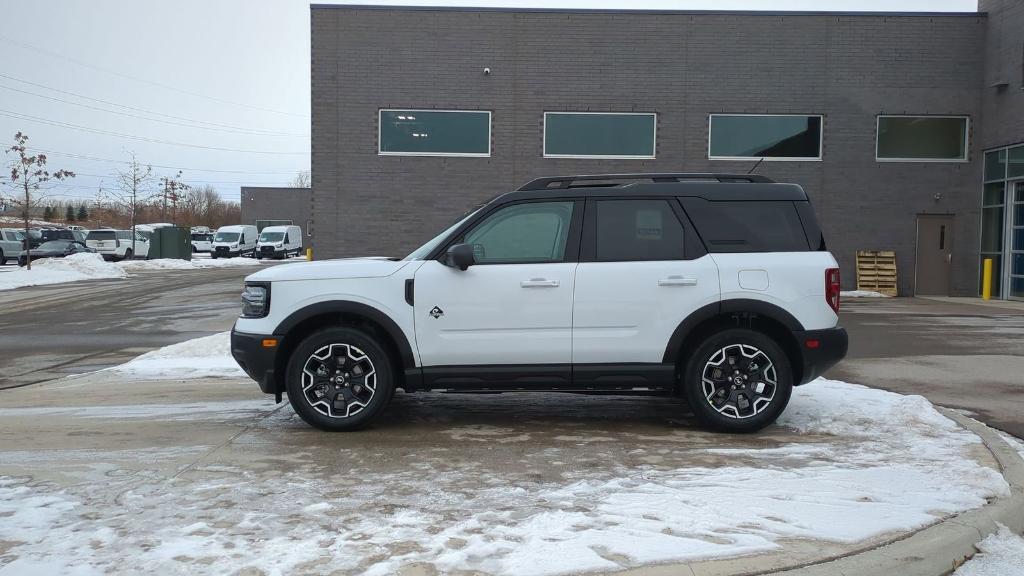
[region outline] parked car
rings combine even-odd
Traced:
[[[70,230],[75,231],[80,231],[87,232],[89,231],[82,226],[78,225],[69,225],[67,228]]]
[[[147,258],[149,249],[149,240],[141,234],[136,234],[133,247],[131,230],[102,229],[89,231],[86,240],[86,245],[102,255],[105,260],[115,260],[132,259],[138,257]]]
[[[353,430],[378,418],[395,390],[517,391],[522,390],[672,394],[684,397],[700,423],[722,431],[751,432],[773,423],[787,405],[793,387],[813,380],[846,355],[847,334],[837,326],[840,301],[839,267],[826,246],[807,194],[799,185],[775,183],[763,176],[719,174],[638,174],[542,178],[488,202],[403,259],[349,259],[269,267],[246,278],[241,313],[231,333],[231,352],[241,367],[280,402],[285,391],[296,412],[311,425],[327,430]]]
[[[214,235],[213,233],[192,232],[191,235],[192,253],[204,252],[208,253],[211,252]]]
[[[249,225],[231,225],[219,228],[214,237],[211,254],[211,258],[232,257],[244,255],[253,256],[255,252],[259,235],[255,226]]]
[[[24,241],[25,235],[24,230],[20,230],[12,228],[4,228],[0,230],[0,265],[6,264],[8,260],[17,261],[19,253],[24,249]]]
[[[284,259],[291,255],[300,255],[303,251],[302,232],[299,226],[291,225],[287,226],[268,226],[261,231],[255,255],[256,258],[273,258]]]
[[[77,241],[65,240],[54,240],[42,243],[39,247],[31,249],[31,255],[32,261],[49,258],[60,258],[78,253],[95,253],[96,251]],[[28,257],[26,250],[19,253],[18,262],[19,266],[26,266]]]

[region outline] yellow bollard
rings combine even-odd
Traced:
[[[313,259],[313,249],[309,246],[306,250],[306,260],[308,261],[312,261]]]
[[[983,300],[991,300],[992,284],[992,259],[990,258],[983,259],[982,295]]]

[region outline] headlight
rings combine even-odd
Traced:
[[[270,284],[247,284],[241,296],[242,302],[242,311],[241,316],[245,318],[261,318],[268,315],[270,303]]]

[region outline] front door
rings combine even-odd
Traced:
[[[1017,182],[1012,185],[1012,195],[1007,199],[1011,212],[1011,225],[1009,233],[1009,265],[1005,268],[1009,270],[1008,278],[1008,285],[1006,293],[1009,298],[1024,300],[1024,182]]]
[[[526,202],[498,207],[455,241],[473,245],[476,263],[463,271],[434,260],[425,262],[415,274],[415,326],[417,345],[423,367],[485,365],[561,365],[567,373],[571,358],[572,303],[578,252],[581,202],[562,200],[556,201]]]
[[[916,294],[921,295],[946,296],[950,295],[953,239],[953,215],[918,215],[917,226],[917,245]]]

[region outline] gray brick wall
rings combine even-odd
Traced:
[[[301,227],[304,235],[304,245],[311,245],[307,223],[313,219],[313,196],[310,188],[275,187],[241,187],[241,217],[242,223],[255,225],[257,220],[291,220],[293,224]]]
[[[981,148],[985,149],[1024,142],[1024,0],[979,0],[979,9],[989,13],[989,23],[985,46],[986,59],[984,85],[982,92],[983,110],[983,134]],[[993,86],[1004,81],[1008,85],[999,90]]]
[[[312,7],[312,169],[318,257],[405,254],[443,229],[470,206],[540,175],[633,171],[748,171],[753,163],[707,160],[708,113],[824,113],[824,159],[820,162],[764,162],[757,172],[804,186],[813,200],[830,245],[842,265],[846,289],[854,286],[854,252],[858,249],[895,249],[898,255],[901,293],[913,293],[917,213],[956,214],[953,291],[958,294],[976,293],[981,155],[977,133],[988,21],[983,16],[687,14],[383,9]],[[493,110],[491,158],[382,157],[377,155],[377,109],[384,107]],[[637,161],[541,158],[543,111],[654,111],[658,113],[657,159]],[[878,163],[874,161],[876,115],[882,113],[970,115],[974,130],[968,163]]]

